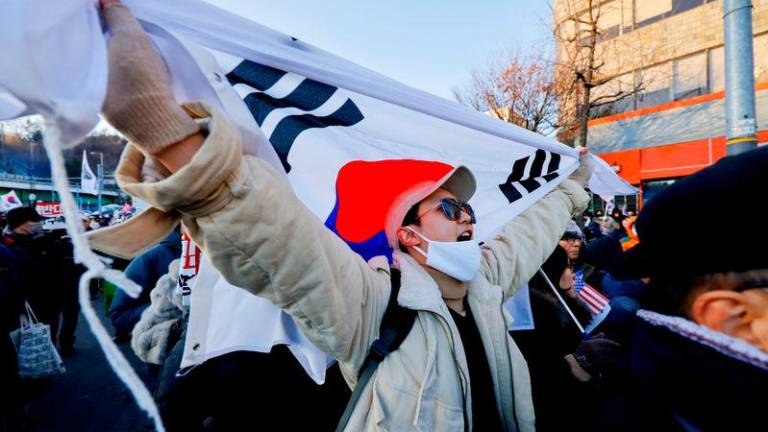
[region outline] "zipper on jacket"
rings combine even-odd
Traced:
[[[439,317],[445,327],[447,327],[448,333],[451,343],[453,353],[454,361],[456,365],[463,383],[462,399],[464,423],[464,430],[469,432],[470,428],[466,403],[467,395],[470,391],[470,384],[469,377],[465,375],[464,371],[459,362],[456,356],[456,350],[457,348],[455,339],[450,324],[445,317],[439,313],[427,310],[430,312]],[[462,348],[463,350],[463,343]]]

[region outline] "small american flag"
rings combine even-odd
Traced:
[[[575,272],[575,287],[577,292],[577,296],[587,305],[592,315],[592,320],[585,330],[588,334],[603,321],[610,311],[609,299],[584,281],[584,275],[583,271],[579,270]]]

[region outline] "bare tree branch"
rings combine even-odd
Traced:
[[[551,4],[555,21],[552,32],[557,48],[554,64],[556,78],[562,90],[558,97],[559,114],[557,123],[563,128],[559,137],[564,142],[574,142],[587,146],[587,125],[592,114],[612,109],[609,105],[618,103],[644,91],[645,87],[642,74],[634,74],[631,84],[619,82],[616,73],[615,59],[608,56],[618,48],[604,44],[609,27],[600,21],[608,15],[608,8],[617,6],[613,3],[602,0],[554,0],[558,6]],[[633,38],[639,45],[631,51],[634,60],[640,59],[642,64],[652,64],[653,49],[648,53],[644,52],[641,39]],[[639,67],[633,67],[629,73],[634,73]]]
[[[549,59],[536,59],[526,58],[518,54],[511,54],[490,62],[483,69],[473,71],[469,84],[455,90],[454,95],[459,102],[503,120],[540,133],[546,133],[556,126],[559,99],[558,93],[562,91],[562,86],[554,80],[554,63]]]

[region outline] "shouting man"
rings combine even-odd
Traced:
[[[130,139],[116,176],[122,189],[162,211],[178,211],[195,240],[229,282],[270,300],[293,316],[306,335],[319,348],[338,359],[348,382],[353,385],[377,335],[393,287],[389,264],[383,256],[365,262],[304,206],[274,169],[265,162],[242,153],[240,135],[224,116],[199,103],[179,106],[172,96],[165,67],[128,9],[114,1],[103,0],[105,18],[113,34],[109,50],[109,85],[103,109],[106,119]],[[385,230],[402,278],[397,303],[417,312],[415,322],[399,349],[386,357],[366,386],[347,425],[347,430],[534,430],[534,420],[530,383],[525,361],[508,333],[502,303],[520,286],[530,279],[556,246],[569,220],[584,208],[589,198],[583,188],[592,173],[584,151],[579,169],[543,199],[506,225],[497,237],[480,246],[474,237],[475,213],[467,203],[477,188],[473,174],[460,166],[442,176],[412,186],[391,203]],[[165,171],[156,182],[142,183],[148,172]]]

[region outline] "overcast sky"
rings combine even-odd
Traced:
[[[540,50],[546,39],[550,12],[547,0],[295,0],[206,0],[212,3],[285,33],[412,86],[452,100],[451,88],[467,81],[471,70],[485,64],[490,56],[508,50],[531,52]]]

